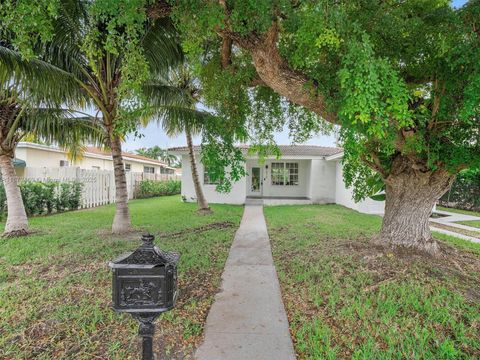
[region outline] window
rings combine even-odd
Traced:
[[[217,181],[213,181],[210,177],[208,173],[208,168],[205,167],[204,170],[204,185],[215,185],[219,183]]]
[[[125,163],[124,167],[125,165],[125,171],[131,171],[131,164],[129,164]]]
[[[280,185],[295,186],[299,184],[299,170],[298,163],[271,163],[271,181],[272,185]]]
[[[92,169],[99,170],[100,170],[100,166],[92,166]]]
[[[299,183],[299,172],[298,163],[285,163],[285,166],[287,174],[287,180],[286,185],[298,185]]]
[[[271,170],[271,177],[272,185],[284,185],[285,183],[284,178],[285,180],[285,174],[284,163],[272,163]]]
[[[65,160],[60,160],[60,167],[68,167],[69,165],[69,161]]]
[[[153,167],[148,166],[144,166],[144,173],[148,173],[153,174],[155,173],[155,168]]]

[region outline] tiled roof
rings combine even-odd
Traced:
[[[278,145],[282,156],[329,156],[341,153],[343,150],[342,148],[332,147],[327,147],[311,145]],[[171,152],[187,152],[189,148],[185,147],[176,147],[168,149]],[[243,149],[245,154],[249,147],[248,145],[241,145],[236,147]],[[194,146],[195,151],[200,151],[201,147],[199,146]]]
[[[150,158],[137,154],[135,154],[127,152],[122,152],[122,155],[125,159],[125,157],[142,160],[156,163],[163,166],[168,167],[169,167],[167,164],[159,160],[154,159]],[[91,153],[99,155],[111,156],[111,152],[110,151],[106,151],[97,147],[86,147],[86,151],[87,153]]]

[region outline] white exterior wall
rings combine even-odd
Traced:
[[[336,203],[363,213],[376,214],[384,214],[384,202],[376,201],[369,198],[356,204],[352,197],[352,190],[346,188],[343,179],[343,168],[340,160],[325,160],[324,158],[304,159],[287,158],[278,160],[274,159],[266,159],[263,164],[258,164],[258,159],[247,159],[246,164],[247,175],[233,185],[231,192],[226,194],[218,193],[215,189],[215,185],[203,185],[204,167],[198,159],[197,153],[197,164],[200,181],[208,202],[215,203],[244,204],[249,193],[250,181],[250,170],[253,166],[262,168],[263,187],[261,196],[266,197],[286,198],[283,203],[290,198],[307,198],[314,204]],[[271,162],[297,162],[299,166],[299,186],[283,186],[271,185]],[[196,201],[196,197],[191,174],[189,155],[182,155],[182,195],[190,202]]]
[[[308,191],[310,176],[309,178],[310,168],[310,160],[287,159],[266,159],[263,164],[259,164],[257,159],[248,159],[246,162],[248,178],[247,182],[250,187],[249,178],[252,166],[262,168],[263,182],[263,197],[309,197],[309,191]],[[298,163],[299,169],[299,184],[295,186],[289,185],[272,185],[271,178],[271,170],[273,162],[293,162]]]
[[[346,188],[343,178],[343,167],[340,161],[332,161],[336,167],[336,177],[335,200],[336,203],[358,211],[363,213],[374,214],[384,214],[385,201],[376,201],[368,198],[356,204],[353,199],[353,193],[351,189]]]
[[[66,154],[60,151],[52,151],[40,149],[28,148],[24,147],[20,147],[16,149],[15,154],[16,158],[23,160],[27,163],[27,166],[36,167],[47,167],[52,168],[60,166],[60,161],[62,160],[69,161]]]
[[[86,153],[84,155],[81,159],[74,161],[69,160],[67,155],[63,150],[53,148],[47,149],[20,146],[16,150],[15,154],[16,158],[26,161],[27,167],[41,168],[39,167],[54,168],[60,167],[60,160],[68,161],[71,166],[75,166],[87,170],[97,169],[102,170],[113,170],[113,161],[109,156]],[[123,159],[125,164],[130,164],[131,168],[130,172],[144,172],[144,166],[154,167],[156,175],[161,173],[161,165],[149,162],[145,160],[130,158],[124,155]]]
[[[335,203],[335,193],[336,185],[335,181],[336,177],[336,167],[334,163],[321,159],[311,159],[310,184],[310,194],[309,196],[313,203],[323,204],[326,203]]]
[[[204,194],[208,202],[214,203],[237,204],[244,204],[246,196],[246,177],[244,177],[232,185],[231,193],[220,193],[215,190],[216,186],[214,185],[203,185],[204,173],[204,169],[203,164],[199,161],[197,156],[197,168],[199,179],[204,192]],[[181,195],[189,202],[196,202],[196,196],[191,171],[189,155],[182,155],[182,178]]]

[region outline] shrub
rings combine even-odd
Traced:
[[[470,170],[465,170],[458,174],[456,181],[453,184],[450,190],[440,199],[439,204],[445,206],[455,208],[480,211],[480,169],[468,169]]]
[[[160,181],[146,180],[142,180],[138,185],[136,191],[136,198],[145,198],[159,196],[173,195],[180,194],[181,188],[181,181],[177,180]]]
[[[79,209],[81,202],[81,193],[83,184],[77,181],[64,182],[52,181],[40,181],[22,180],[19,184],[25,209],[28,216],[37,215],[50,214],[53,212],[60,212]],[[7,212],[5,190],[2,182],[0,189],[0,216],[4,217]]]

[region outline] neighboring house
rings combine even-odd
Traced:
[[[179,177],[183,176],[182,175],[182,168],[175,168],[175,174]]]
[[[28,168],[53,168],[73,166],[83,169],[91,170],[95,169],[100,170],[113,170],[113,163],[111,153],[95,147],[87,147],[81,159],[74,161],[70,161],[66,151],[53,146],[49,146],[30,142],[20,142],[17,147],[14,162],[18,176],[23,177]],[[132,172],[150,174],[175,174],[175,169],[160,161],[145,157],[140,155],[123,152],[123,157],[125,169]]]
[[[312,203],[316,204],[337,203],[364,213],[379,214],[384,213],[384,202],[380,202],[369,199],[356,203],[352,200],[352,191],[346,188],[343,179],[343,167],[341,161],[344,152],[339,148],[304,145],[287,146],[279,145],[282,156],[278,159],[272,156],[259,163],[258,156],[247,155],[248,146],[241,146],[247,161],[245,163],[247,175],[234,184],[229,194],[220,193],[215,190],[216,186],[208,177],[208,169],[205,169],[201,161],[197,165],[204,192],[208,202],[215,203],[244,204],[247,198],[254,198],[263,199],[265,204],[297,204]],[[168,149],[172,153],[182,157],[182,194],[187,201],[195,201],[196,199],[192,178],[188,150],[185,146]],[[200,147],[196,146],[195,151],[199,160],[200,158]]]

